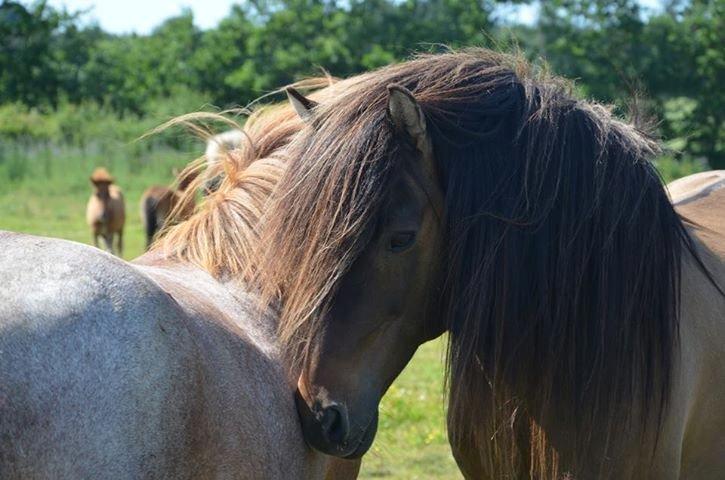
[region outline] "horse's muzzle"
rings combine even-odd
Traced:
[[[299,391],[295,391],[295,399],[302,426],[303,435],[309,446],[325,454],[337,457],[352,459],[361,457],[370,447],[374,438],[377,428],[377,411],[372,419],[362,428],[351,428],[350,416],[347,408],[342,404],[331,402],[324,406],[319,402],[315,402],[312,407],[309,406]]]

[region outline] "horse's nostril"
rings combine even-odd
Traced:
[[[347,412],[344,406],[340,405],[332,405],[325,408],[322,413],[321,424],[323,433],[327,440],[330,444],[339,445],[343,444],[346,440],[349,432],[349,424]]]

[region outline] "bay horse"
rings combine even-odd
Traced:
[[[467,479],[512,478],[725,479],[725,175],[672,185],[679,201],[674,207],[652,162],[659,146],[646,132],[614,116],[608,107],[575,97],[571,84],[512,56],[476,49],[421,57],[339,81],[339,95],[325,102],[299,101],[300,93],[290,91],[308,126],[287,146],[288,166],[262,222],[258,270],[263,299],[284,291],[278,331],[287,355],[303,368],[298,379],[297,402],[307,443],[324,453],[354,459],[365,453],[375,437],[379,400],[421,343],[447,332],[448,430],[454,456]]]
[[[351,479],[356,477],[360,462],[330,458],[305,446],[293,400],[295,368],[284,364],[276,340],[276,317],[273,311],[259,312],[258,300],[239,272],[249,265],[251,246],[257,239],[256,224],[262,207],[285,166],[275,154],[302,125],[287,106],[255,113],[245,126],[250,143],[226,163],[224,182],[190,219],[173,227],[157,247],[131,263],[74,242],[10,233],[0,233],[0,278],[4,279],[0,301],[0,479],[150,478],[201,479]],[[186,257],[205,249],[220,249],[230,262],[214,264],[214,271]],[[219,232],[214,220],[232,218],[234,228]]]
[[[170,221],[182,221],[187,219],[194,213],[195,203],[194,195],[183,195],[189,186],[198,175],[199,170],[184,170],[180,172],[174,168],[173,172],[177,183],[176,188],[171,188],[154,184],[143,192],[140,202],[141,217],[146,236],[146,249],[150,248],[156,234]]]
[[[100,167],[95,169],[90,178],[94,191],[88,200],[86,211],[86,220],[91,230],[94,244],[98,249],[99,245],[99,236],[103,239],[106,251],[123,256],[123,231],[125,223],[125,202],[121,189],[113,183],[114,179],[105,168]],[[118,241],[114,250],[114,237]]]

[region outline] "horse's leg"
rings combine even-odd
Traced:
[[[103,237],[104,243],[107,251],[113,254],[114,253],[113,246],[113,234],[104,234]]]
[[[117,243],[118,251],[118,256],[122,257],[123,255],[123,229],[122,229],[118,231],[118,239]]]

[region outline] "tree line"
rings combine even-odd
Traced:
[[[499,13],[502,5],[535,3],[531,1],[453,0],[254,0],[235,5],[214,29],[201,30],[195,26],[191,10],[163,22],[148,35],[114,35],[87,21],[87,13],[53,8],[43,1],[29,2],[3,1],[0,5],[0,106],[11,104],[41,113],[51,113],[62,105],[94,104],[121,117],[148,115],[151,104],[192,94],[220,107],[243,104],[296,79],[320,73],[320,67],[340,78],[408,57],[412,52],[473,45],[503,49],[518,48],[530,59],[544,58],[554,72],[574,79],[585,96],[624,107],[638,93],[647,110],[659,121],[658,130],[677,155],[709,163],[713,167],[725,167],[725,0],[663,0],[661,8],[651,12],[636,0],[556,0],[540,2],[536,22],[527,25]]]

